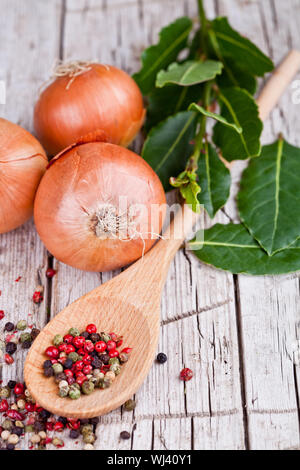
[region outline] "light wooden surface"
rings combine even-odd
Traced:
[[[262,277],[234,276],[200,264],[189,251],[182,249],[177,254],[171,266],[162,299],[162,317],[158,350],[167,353],[169,360],[164,366],[154,364],[148,377],[136,396],[138,404],[134,412],[123,412],[119,409],[101,418],[95,447],[104,449],[299,449],[299,368],[291,361],[291,350],[300,333],[299,290],[299,276]],[[148,44],[155,41],[161,27],[182,14],[196,15],[196,0],[67,0],[0,0],[0,80],[5,80],[7,87],[7,104],[0,106],[0,115],[32,130],[33,101],[39,87],[48,77],[54,58],[71,58],[94,59],[113,64],[132,72],[139,68],[139,53]],[[1,298],[0,306],[11,321],[28,317],[40,327],[72,301],[96,287],[117,273],[87,274],[60,264],[49,258],[30,222],[15,232],[0,237]],[[278,63],[291,47],[300,48],[300,4],[298,0],[206,0],[208,15],[226,14],[234,26],[253,40]],[[266,123],[263,138],[264,143],[270,143],[281,131],[292,144],[300,145],[299,105],[293,105],[291,87]],[[235,164],[233,171],[234,182],[231,199],[215,221],[237,220],[234,197],[238,177],[243,165]],[[20,352],[15,366],[3,366],[2,379],[22,378],[23,362]],[[33,306],[31,298],[36,286],[42,283],[45,287],[45,301],[39,306]],[[184,365],[194,370],[195,378],[184,387],[177,375]],[[50,262],[59,271],[51,283],[45,281],[45,271]],[[119,432],[125,430],[131,431],[135,423],[136,429],[130,441],[119,441]],[[64,436],[67,449],[79,447]],[[14,280],[19,276],[23,276],[19,283]]]

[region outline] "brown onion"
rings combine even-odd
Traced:
[[[74,63],[60,65],[57,73],[58,77],[43,91],[35,107],[34,122],[36,132],[38,137],[48,153],[54,155],[73,143],[77,143],[90,134],[92,142],[94,134],[102,134],[104,141],[126,146],[133,140],[143,124],[145,113],[141,92],[132,78],[120,69],[112,66],[76,62]]]
[[[31,134],[21,127],[0,117],[0,233],[5,233],[18,227],[31,217],[33,211],[33,207],[35,195],[40,180],[46,169],[48,162],[46,155],[41,145]]]
[[[66,150],[53,161],[43,178],[39,187],[35,201],[34,214],[37,231],[49,251],[59,260],[74,267],[90,271],[107,271],[122,267],[140,258],[142,254],[150,249],[161,230],[165,211],[165,194],[159,178],[149,165],[139,156],[125,148],[108,143],[94,142],[74,146]],[[155,206],[161,210],[160,217],[152,217],[150,208]],[[135,212],[135,204],[143,205],[144,210]],[[120,208],[120,198],[124,205]]]

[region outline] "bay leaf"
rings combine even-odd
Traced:
[[[170,64],[176,60],[179,53],[182,50],[187,46],[188,41],[188,37],[192,28],[192,22],[190,18],[186,17],[182,17],[162,29],[159,35],[159,40],[158,44],[149,47],[143,51],[141,59],[142,61],[142,67],[140,71],[132,76],[140,88],[143,94],[148,95],[155,87],[155,82],[157,74],[160,70],[165,69]]]
[[[242,134],[238,134],[235,130],[225,127],[221,123],[217,123],[214,128],[213,141],[221,150],[224,158],[228,161],[251,158],[259,155],[261,151],[260,137],[263,127],[263,125],[259,117],[258,107],[253,97],[245,90],[238,88],[227,88],[219,91],[218,99],[221,110],[221,115],[228,121],[243,129]]]
[[[198,117],[197,114],[189,111],[182,111],[166,119],[151,130],[144,144],[142,152],[142,157],[146,160],[159,176],[166,191],[170,188],[169,180],[171,176],[176,176],[182,172],[185,168],[186,163],[192,152],[193,148],[191,142],[195,135]]]
[[[269,275],[283,274],[293,272],[300,270],[300,240],[298,239],[294,244],[270,257],[252,237],[245,227],[241,224],[230,224],[227,225],[217,224],[211,228],[204,231],[204,241],[200,242],[195,239],[190,242],[188,246],[200,260],[207,264],[212,265],[220,269],[228,271],[234,274]]]
[[[231,177],[230,172],[221,160],[212,145],[206,142],[204,148],[206,154],[201,154],[198,163],[198,171],[197,169],[198,183],[202,189],[198,197],[199,204],[203,204],[211,219],[213,218],[218,210],[225,205],[230,193]]]
[[[242,176],[241,187],[238,197],[238,206],[241,219],[252,235],[268,253],[272,255],[293,243],[300,235],[300,149],[289,144],[280,138],[277,142],[263,147],[260,158],[252,160]]]
[[[167,70],[162,70],[158,73],[156,81],[156,86],[161,88],[168,84],[175,84],[181,86],[190,86],[202,83],[213,79],[222,72],[223,64],[218,61],[208,60],[204,61],[190,60],[181,64],[175,63],[170,64]]]
[[[232,59],[227,58],[222,60],[224,65],[223,73],[217,77],[217,83],[220,88],[225,88],[238,87],[246,90],[252,95],[254,95],[257,89],[257,81],[254,75],[250,74],[247,70],[242,69],[243,64],[238,64]]]

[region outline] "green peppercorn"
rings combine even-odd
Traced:
[[[134,410],[136,406],[136,402],[132,399],[130,399],[126,401],[123,406],[126,411],[130,411]]]
[[[21,331],[26,329],[27,327],[27,322],[25,320],[21,320],[17,322],[16,326],[17,330]]]
[[[102,381],[101,379],[98,385],[99,388],[101,389],[105,389],[109,387],[110,385],[110,383],[109,382],[105,382],[104,379]]]
[[[62,335],[58,334],[54,336],[53,340],[53,344],[54,346],[58,346],[62,344],[64,342],[63,337]]]
[[[10,391],[9,387],[4,387],[0,388],[0,398],[9,398],[11,393],[11,389]]]
[[[94,434],[92,433],[86,433],[83,437],[83,442],[87,444],[93,444],[95,442],[96,438]]]
[[[79,356],[76,352],[72,352],[70,353],[69,353],[67,357],[73,361],[71,362],[77,362],[79,360]]]
[[[2,340],[0,340],[0,351],[3,351],[5,348],[5,342]]]
[[[85,381],[82,385],[82,392],[86,395],[87,395],[91,394],[94,390],[94,385],[92,381]]]
[[[110,371],[114,372],[115,375],[119,375],[121,371],[121,366],[117,364],[112,364],[110,368]]]
[[[70,390],[66,388],[59,388],[59,390],[58,395],[62,398],[66,398],[69,394],[69,392]]]
[[[111,385],[113,381],[114,381],[116,377],[114,372],[110,370],[105,374],[103,381],[104,380],[105,383],[109,383]]]
[[[26,332],[20,335],[19,341],[22,343],[26,342],[27,341],[32,341],[32,338],[30,333]]]
[[[54,369],[54,374],[57,375],[63,373],[63,369],[64,371],[62,364],[58,363],[56,363],[52,365],[53,371]]]
[[[101,332],[100,334],[101,340],[107,343],[107,342],[111,340],[111,336],[108,334],[104,332]]]
[[[34,429],[32,425],[26,425],[24,430],[26,434],[27,433],[31,433],[34,432]]]
[[[11,430],[13,426],[13,422],[11,420],[5,419],[1,425],[2,428],[6,430]]]
[[[81,394],[80,390],[76,387],[71,386],[69,392],[69,397],[74,400],[75,400],[80,398]]]
[[[76,328],[72,327],[72,329],[71,327],[68,333],[74,337],[78,336],[80,335],[80,331]]]
[[[81,427],[80,431],[82,435],[88,434],[93,432],[93,425],[91,424],[85,424]]]
[[[123,363],[127,362],[128,360],[128,354],[124,353],[120,353],[119,358],[120,362]]]
[[[109,363],[110,365],[114,364],[118,364],[118,365],[120,364],[119,359],[115,357],[116,358],[111,358],[109,359]]]

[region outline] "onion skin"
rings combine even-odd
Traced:
[[[46,169],[48,162],[46,155],[41,145],[31,134],[21,127],[4,119],[0,118],[0,234],[8,232],[16,228],[24,223],[32,216],[35,194],[39,183]]]
[[[142,95],[138,87],[132,78],[123,71],[115,67],[96,64],[91,64],[91,70],[87,71],[76,77],[70,85],[70,76],[56,78],[41,94],[35,107],[34,120],[35,130],[39,139],[46,150],[51,155],[55,155],[70,145],[81,141],[87,134],[102,133],[104,141],[124,146],[128,146],[140,129],[144,121],[145,113]]]
[[[156,234],[160,233],[165,213],[165,194],[159,178],[149,165],[139,156],[125,148],[108,143],[94,142],[71,147],[61,154],[48,169],[42,180],[37,193],[34,210],[34,216],[37,230],[46,247],[56,258],[64,263],[83,270],[100,272],[113,270],[125,266],[141,257],[143,253],[144,243],[140,237],[125,241],[115,238],[97,237],[93,223],[94,218],[102,204],[108,203],[118,207],[119,203],[119,197],[127,197],[128,207],[134,204],[145,204],[149,211],[139,227],[139,231],[144,234],[145,252],[149,250],[155,242],[148,234],[149,230]],[[158,204],[162,209],[162,216],[156,221],[150,220],[150,208],[151,204]]]

